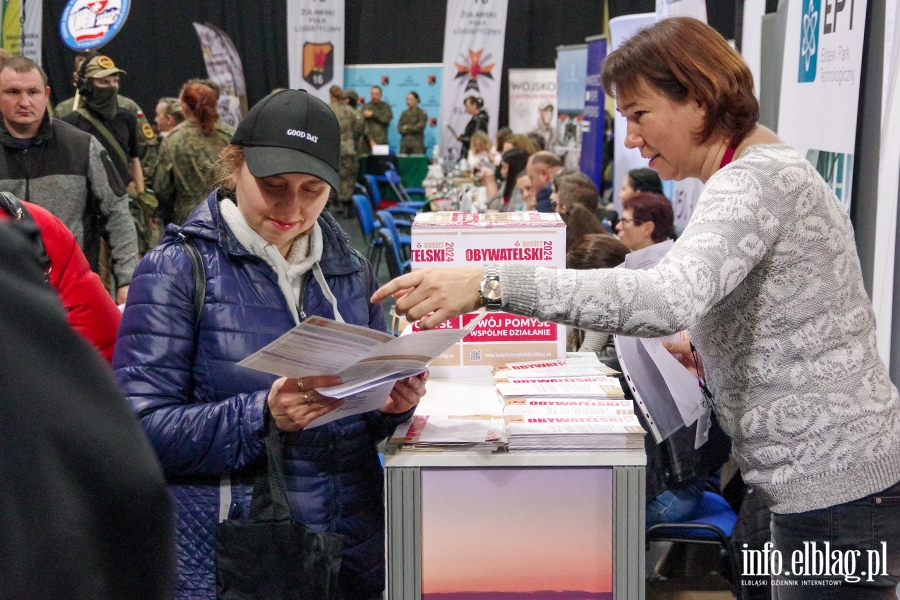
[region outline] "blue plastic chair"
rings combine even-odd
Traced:
[[[418,209],[412,207],[396,205],[394,206],[382,205],[383,203],[379,187],[375,176],[367,174],[364,175],[367,185],[366,185],[373,208],[377,211],[382,210],[387,210],[396,216],[404,216],[411,217],[418,213]]]
[[[407,233],[400,234],[398,228],[398,223],[389,211],[383,210],[378,212],[378,218],[382,227],[389,231],[400,255],[409,257],[409,250],[411,246],[411,235]]]
[[[387,181],[400,201],[397,206],[413,208],[417,210],[421,210],[426,201],[412,201],[411,194],[425,198],[425,190],[422,188],[405,188],[402,183],[398,173],[392,169],[387,169],[384,174]]]
[[[361,194],[353,194],[352,198],[356,211],[361,230],[369,248],[367,257],[377,271],[380,261],[383,247],[381,238],[377,233],[377,226],[369,199],[365,196]]]
[[[384,227],[378,230],[382,240],[382,244],[385,249],[385,261],[388,267],[389,278],[393,279],[409,271],[411,261],[402,259],[399,252],[399,245],[395,238],[395,236],[388,228]]]
[[[727,556],[733,579],[740,574],[738,556],[729,541],[738,516],[724,498],[712,492],[706,491],[696,512],[696,517],[690,521],[675,523],[659,523],[648,528],[646,532],[646,542],[661,541],[712,544],[719,544],[723,555]]]

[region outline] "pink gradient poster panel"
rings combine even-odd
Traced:
[[[422,575],[424,600],[607,600],[612,599],[612,470],[607,468],[524,468],[514,469],[422,469]]]

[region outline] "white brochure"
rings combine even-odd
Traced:
[[[285,377],[305,377],[319,375],[339,375],[343,381],[340,385],[324,388],[317,388],[317,392],[325,396],[345,399],[345,405],[313,422],[309,426],[316,426],[335,419],[379,408],[387,400],[394,381],[422,373],[426,368],[428,363],[468,334],[480,320],[481,315],[466,328],[423,331],[397,338],[382,332],[321,317],[311,317],[265,347],[241,361],[238,365]]]

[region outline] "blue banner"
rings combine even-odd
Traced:
[[[558,97],[558,112],[565,113],[581,114],[585,105],[585,83],[587,71],[588,55],[588,46],[586,45],[563,46],[557,47]]]
[[[605,37],[596,36],[588,39],[587,53],[585,102],[582,129],[582,146],[580,160],[580,170],[591,178],[600,190],[604,166],[603,161],[603,150],[605,139],[605,96],[600,84],[600,76],[603,64],[607,54],[607,41]]]
[[[407,108],[406,97],[410,91],[415,91],[420,97],[419,107],[428,114],[428,124],[424,133],[424,143],[427,155],[431,156],[433,147],[438,144],[440,127],[439,119],[440,113],[441,83],[442,64],[378,65],[359,65],[345,66],[344,71],[345,88],[355,90],[362,101],[370,101],[371,87],[378,86],[382,89],[382,101],[387,103],[392,107],[393,117],[388,129],[388,142],[392,153],[399,153],[400,134],[396,128],[401,115]]]

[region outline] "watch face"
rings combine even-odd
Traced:
[[[483,294],[486,299],[493,300],[499,300],[501,297],[501,288],[499,280],[490,280],[485,282],[483,288]]]

